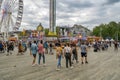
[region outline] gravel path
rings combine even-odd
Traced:
[[[81,64],[80,59],[80,54],[79,57],[79,62],[78,64],[76,63],[73,64],[74,68],[73,69],[69,68],[67,69],[65,66],[65,59],[62,59],[62,67],[60,71],[56,71],[56,62],[57,64],[56,56],[54,55],[50,55],[46,54],[46,66],[42,66],[44,65],[42,63],[41,66],[35,65],[37,66],[32,67],[31,62],[32,64],[32,59],[33,59],[31,55],[29,55],[29,51],[28,51],[23,55],[16,56],[17,52],[17,49],[14,51],[12,55],[6,56],[5,53],[0,53],[0,80],[120,80],[120,52],[114,52],[113,48],[112,47],[105,51],[97,52],[93,52],[93,49],[89,49],[88,56],[88,60],[89,64]],[[120,51],[120,49],[118,50]]]

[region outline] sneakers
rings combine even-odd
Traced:
[[[32,64],[32,68],[33,67],[37,64]]]
[[[82,61],[81,64],[84,64]]]
[[[73,67],[74,66],[69,67],[72,69]]]
[[[88,64],[88,61],[84,62],[87,64]],[[84,64],[82,61],[81,64]]]
[[[85,63],[88,64],[87,60]]]

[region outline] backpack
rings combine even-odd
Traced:
[[[46,42],[43,44],[44,48],[48,48],[48,44]]]
[[[75,47],[72,51],[73,54],[76,54],[77,52]]]

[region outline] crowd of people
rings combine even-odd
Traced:
[[[114,50],[117,51],[120,46],[120,43],[116,41],[112,42],[108,41],[110,42],[105,41],[99,42],[101,41],[98,41],[93,43],[94,51],[95,52],[102,50],[103,51],[108,49],[109,46],[110,48],[113,43],[114,45]]]
[[[57,69],[55,70],[60,70],[62,65],[61,61],[63,57],[64,58],[65,58],[66,69],[67,68],[73,68],[73,64],[76,63],[76,64],[79,63],[78,57],[79,58],[78,54],[82,55],[79,57],[81,57],[81,61],[80,63],[83,64],[88,64],[87,56],[88,52],[88,48],[92,47],[94,48],[93,51],[95,52],[102,51],[100,50],[105,51],[110,47],[111,47],[112,44],[114,44],[114,50],[117,51],[118,51],[118,47],[120,46],[119,42],[116,41],[112,42],[104,42],[96,41],[92,43],[91,42],[83,41],[77,43],[71,42],[63,43],[58,40],[59,41],[52,43],[54,42],[49,42],[41,40],[36,40],[32,41],[19,41],[16,43],[12,41],[6,41],[8,42],[0,41],[0,52],[4,52],[3,53],[6,51],[7,52],[6,56],[13,54],[14,48],[17,47],[18,51],[17,55],[23,55],[27,50],[28,47],[29,49],[30,55],[34,56],[33,57],[32,66],[36,66],[36,62],[39,63],[37,65],[41,65],[41,58],[43,62],[44,67],[45,65],[46,67],[46,59],[45,55],[47,54],[54,55],[54,54],[56,55],[56,59],[57,63],[56,62]],[[36,56],[38,55],[38,62],[36,60]],[[80,51],[80,52],[78,51],[79,49]]]
[[[27,51],[27,45],[25,41],[13,42],[15,41],[5,41],[7,42],[3,41],[0,41],[0,52],[3,53],[7,52],[6,56],[7,54],[7,56],[12,55],[15,47],[18,47],[18,51],[17,55],[22,54],[23,54],[23,52]]]
[[[43,64],[46,65],[45,63],[46,59],[45,58],[45,54],[49,54],[53,55],[53,54],[56,54],[57,64],[57,69],[55,70],[60,70],[62,62],[61,64],[62,57],[63,58],[65,58],[66,63],[66,67],[67,69],[70,65],[70,68],[74,68],[73,67],[72,65],[74,60],[75,60],[77,64],[79,62],[78,59],[78,54],[77,45],[75,43],[69,44],[71,43],[65,43],[64,45],[60,42],[59,41],[57,42],[53,45],[51,42],[49,43],[46,41],[43,43],[42,39],[41,41],[34,41],[28,44],[30,44],[30,54],[34,55],[33,56],[33,59],[32,66],[35,66],[36,64],[36,56],[38,52],[38,65],[42,65],[40,64],[41,62],[41,58],[43,58]],[[86,65],[88,63],[87,58],[87,47],[84,42],[82,42],[81,46],[80,50],[81,48],[81,62],[83,65],[85,61]],[[56,52],[55,50],[55,53],[53,52],[53,48],[55,48]],[[50,50],[49,49],[49,53],[48,52],[48,46]]]

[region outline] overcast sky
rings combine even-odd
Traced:
[[[113,21],[120,22],[120,0],[56,0],[56,25],[64,26],[63,25],[71,26],[75,24],[79,24],[84,26],[92,30],[94,26],[98,25],[102,23],[110,23],[108,22]],[[49,26],[49,0],[23,0],[24,2],[24,10],[22,26],[27,26],[26,27],[25,29],[36,29],[36,26],[41,22],[44,27],[48,28]],[[24,27],[21,27],[21,28],[22,29]]]

